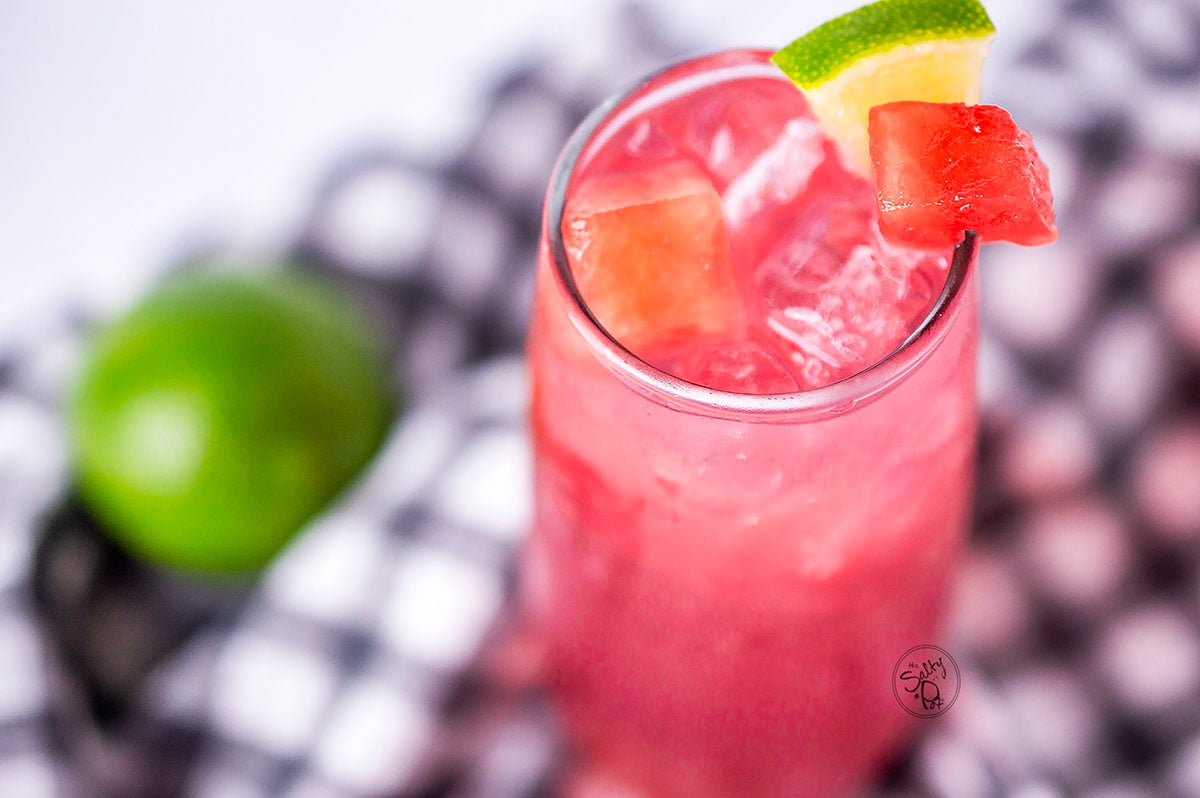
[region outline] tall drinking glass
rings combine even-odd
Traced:
[[[766,396],[711,390],[671,376],[641,361],[603,328],[580,295],[564,245],[562,226],[574,179],[614,127],[668,97],[728,81],[783,79],[760,50],[715,55],[674,66],[598,108],[572,137],[555,170],[546,203],[529,348],[535,464],[535,520],[526,552],[522,583],[526,607],[550,654],[552,689],[582,767],[606,773],[638,794],[673,796],[833,796],[859,786],[902,743],[916,722],[894,697],[893,674],[899,658],[914,646],[938,642],[951,580],[967,523],[972,490],[976,418],[975,363],[977,323],[973,235],[956,249],[934,307],[891,354],[846,379],[810,390]]]

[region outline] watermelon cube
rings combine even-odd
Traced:
[[[650,344],[700,334],[728,333],[744,325],[743,304],[733,269],[720,196],[708,178],[690,162],[671,162],[648,169],[583,178],[570,197],[565,210],[562,233],[570,265],[581,295],[604,328],[633,352]]]
[[[1007,111],[996,106],[904,101],[873,107],[869,115],[869,144],[874,171],[881,234],[890,242],[910,247],[946,248],[961,240],[965,230],[975,230],[983,241],[1006,241],[1029,246],[1051,243],[1057,238],[1048,172],[1026,132],[1018,128]]]

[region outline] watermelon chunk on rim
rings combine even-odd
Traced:
[[[869,112],[869,137],[879,211],[879,230],[888,241],[909,247],[946,248],[961,240],[965,230],[975,230],[984,242],[1006,241],[1029,246],[1048,244],[1058,239],[1047,168],[1035,150],[1030,135],[1018,127],[1006,110],[996,106],[906,101],[879,105]]]
[[[633,352],[646,345],[701,334],[728,334],[744,325],[744,309],[733,268],[720,196],[707,176],[689,162],[674,162],[634,172],[585,177],[572,194],[565,209],[562,233],[574,279],[590,310],[609,333]]]

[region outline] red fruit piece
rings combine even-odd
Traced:
[[[647,170],[585,178],[566,205],[562,234],[575,281],[588,306],[607,331],[633,351],[647,344],[695,334],[727,333],[743,325],[743,307],[733,270],[720,197],[707,177],[689,162],[677,162]]]
[[[1029,246],[1046,244],[1058,239],[1047,168],[1038,155],[1029,134],[1019,128],[1005,109],[987,105],[945,104],[905,101],[873,107],[869,115],[869,137],[882,234],[891,243],[914,247],[945,248],[961,240],[965,230],[975,230],[983,241],[1008,241]]]

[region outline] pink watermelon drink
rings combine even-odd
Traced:
[[[892,695],[892,667],[909,647],[938,641],[953,567],[963,541],[972,486],[977,322],[973,235],[955,249],[917,250],[891,246],[879,236],[871,183],[843,167],[800,92],[758,51],[704,57],[669,69],[593,115],[576,134],[556,170],[548,197],[529,350],[532,375],[536,505],[523,582],[526,603],[549,652],[554,690],[581,767],[639,796],[832,796],[859,786],[904,740],[914,722]]]

